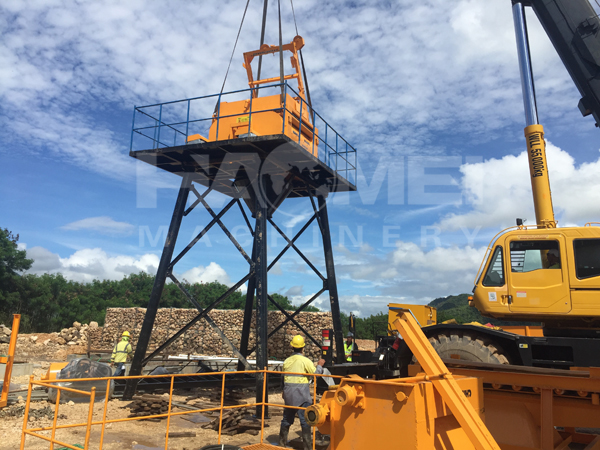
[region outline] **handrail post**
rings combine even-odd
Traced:
[[[283,119],[282,134],[285,134],[286,119],[287,107],[287,83],[285,83],[284,86],[284,93],[283,112]]]
[[[130,141],[130,151],[134,150],[133,149],[133,141],[135,126],[135,117],[137,108],[135,105],[134,108],[132,122],[132,127]]]
[[[169,449],[168,448],[169,432],[171,415],[172,405],[172,399],[174,383],[174,377],[175,376],[171,375],[171,379],[169,395],[169,402],[167,414],[167,423],[166,427],[165,444],[165,450]]]
[[[160,148],[160,136],[162,120],[162,109],[163,105],[161,103],[159,110],[158,128],[158,132],[156,148]]]
[[[222,92],[220,92],[218,97],[217,112],[217,118],[216,137],[217,142],[219,140],[219,136],[220,116],[220,112],[221,100]]]
[[[264,429],[265,411],[266,405],[265,405],[266,385],[268,374],[268,364],[266,368],[262,371],[263,373],[263,383],[262,396],[261,419],[261,439],[260,443],[262,444],[264,439]]]
[[[108,402],[110,390],[110,385],[112,380],[110,377],[107,381],[104,409],[103,408],[102,424],[100,437],[99,450],[102,450],[103,446],[103,442],[106,423],[106,418]]]
[[[218,444],[221,444],[222,420],[223,416],[224,396],[225,380],[225,374],[223,371],[222,378],[222,382],[221,397],[219,421],[218,440]]]
[[[247,131],[248,137],[250,137],[251,129],[252,111],[252,105],[253,97],[252,93],[253,91],[251,89],[250,101],[249,108],[249,112],[248,117],[249,115],[248,128],[248,133]]]
[[[312,133],[312,151],[313,157],[315,154],[315,142],[316,138],[315,137],[316,131],[315,116],[315,112],[313,108],[312,110],[312,124],[313,128]],[[317,156],[316,154],[317,159],[319,159],[318,150],[318,145],[317,148]]]
[[[54,442],[56,430],[56,426],[58,417],[58,413],[60,401],[60,396],[61,390],[59,389],[58,388],[57,392],[55,409],[52,428],[51,433],[51,439],[50,450],[54,450]]]
[[[86,432],[84,446],[84,450],[88,450],[89,446],[89,442],[91,433],[91,426],[93,415],[93,409],[95,398],[96,388],[92,386],[90,396],[90,405],[89,409],[87,422],[86,427]]]
[[[28,417],[30,406],[31,397],[32,389],[32,384],[34,380],[34,375],[31,375],[29,380],[28,391],[25,408],[22,432],[21,442],[20,446],[20,450],[24,450],[26,435],[25,431],[28,421]]]
[[[329,146],[327,138],[328,134],[328,130],[329,126],[326,122],[325,124],[325,146],[326,144],[325,151],[326,149],[325,161],[328,167],[330,167],[329,162],[330,164]]]
[[[185,142],[187,145],[187,140],[189,133],[189,126],[190,108],[191,101],[189,98],[187,102],[188,103],[187,108],[186,127]]]
[[[300,104],[299,121],[298,140],[299,145],[302,146],[302,141],[301,137],[302,135],[301,131],[302,127],[302,122],[303,118],[302,115],[303,105],[303,101],[301,96],[299,96],[300,100]]]

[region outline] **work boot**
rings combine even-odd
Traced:
[[[302,434],[303,446],[304,450],[312,450],[312,428],[310,427],[306,427],[302,428]]]
[[[279,447],[287,448],[287,444],[289,431],[290,427],[289,425],[287,426],[281,425],[280,429],[279,438]]]

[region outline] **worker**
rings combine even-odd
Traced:
[[[312,404],[310,385],[310,377],[299,375],[284,375],[284,382],[283,397],[285,405],[306,408]],[[305,346],[304,338],[299,335],[295,335],[291,342],[291,346],[294,350],[294,354],[285,360],[283,366],[283,372],[314,374],[323,374],[324,359],[318,360],[316,368],[313,362],[302,354]],[[295,419],[297,413],[301,425],[304,450],[312,449],[312,429],[306,422],[303,409],[299,409],[285,408],[281,424],[279,438],[279,446],[286,448],[288,438],[289,430]]]
[[[352,352],[358,349],[357,345],[353,342],[354,335],[352,332],[348,332],[344,346],[345,356],[347,361],[350,362],[352,361]]]
[[[124,366],[128,356],[132,353],[132,347],[129,342],[130,338],[130,334],[128,331],[124,331],[121,337],[121,341],[116,344],[113,350],[111,357],[111,368],[116,364],[116,369],[113,376],[122,376],[125,374],[125,370]]]
[[[560,261],[560,254],[558,249],[552,249],[547,252],[547,258],[549,266],[547,267],[550,269],[559,269],[561,268]]]

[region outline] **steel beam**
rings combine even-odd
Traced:
[[[248,347],[251,324],[252,315],[254,308],[254,297],[256,289],[256,277],[252,276],[248,282],[248,287],[244,312],[242,334],[240,342],[240,352],[246,359],[251,352],[248,352]],[[252,253],[252,260],[255,261],[257,248],[256,243],[256,233],[254,239]],[[238,364],[238,369],[239,371],[243,370],[243,366],[240,360]]]
[[[285,315],[288,321],[290,321],[302,332],[319,348],[322,344],[318,341],[303,327],[280,305],[269,295],[268,298],[271,303]]]
[[[145,364],[167,347],[196,323],[205,316],[213,309],[229,297],[234,292],[242,286],[253,274],[253,272],[251,272],[230,288],[216,300],[193,319],[168,339],[143,360],[143,364]]]
[[[268,338],[272,337],[272,336],[290,321],[290,319],[294,317],[301,312],[308,306],[327,289],[324,287],[314,295],[306,302],[297,309],[290,317],[286,319],[276,327],[268,334]],[[250,354],[256,350],[256,346],[247,352],[247,354]]]
[[[328,216],[326,200],[322,195],[318,195],[318,212],[322,233],[327,279],[326,283],[329,293],[329,298],[331,309],[334,333],[334,337],[336,352],[336,363],[344,363],[345,358],[341,319],[335,271]]]
[[[257,306],[256,323],[256,335],[257,339],[256,364],[258,370],[263,370],[268,368],[268,331],[267,327],[268,313],[268,294],[267,275],[268,271],[267,258],[267,220],[268,208],[265,202],[257,195],[255,206],[256,215],[255,238],[256,250],[255,269]],[[259,403],[263,402],[263,394],[267,402],[268,394],[268,384],[264,393],[263,391],[263,383],[264,373],[257,373],[256,398],[256,402]],[[258,406],[256,412],[257,417],[261,417],[262,411],[262,407]],[[268,416],[268,407],[265,407],[264,416]]]
[[[162,254],[142,326],[136,345],[134,356],[130,370],[130,375],[141,375],[143,361],[147,350],[164,286],[174,250],[182,219],[192,183],[192,174],[187,173],[183,175],[180,188]],[[131,379],[127,384],[123,396],[124,399],[131,399],[134,395],[137,383],[137,379]]]
[[[239,360],[240,364],[248,370],[250,370],[250,366],[246,359],[238,350],[233,343],[229,340],[225,334],[209,315],[205,315],[204,318],[209,325],[213,330],[230,349]],[[204,310],[194,297],[191,294],[180,282],[173,274],[169,274],[169,278],[174,282],[186,297],[196,308],[201,314]]]

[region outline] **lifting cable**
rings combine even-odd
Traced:
[[[278,0],[278,10],[279,32],[279,45],[280,67],[280,78],[282,97],[282,104],[285,102],[284,97],[285,88],[284,83],[284,70],[283,55],[282,32],[281,13],[281,9],[280,0]]]
[[[299,52],[302,69],[307,98],[308,104],[312,111],[312,105],[307,77],[304,63],[303,58],[302,51],[300,48]],[[299,35],[294,8],[293,1],[294,0],[290,0],[293,16],[296,33],[296,35]]]
[[[221,95],[223,92],[224,88],[228,74],[236,48],[242,28],[246,14],[250,1],[251,0],[247,0],[247,1],[243,15],[237,35],[233,49],[228,66],[223,83],[220,93]],[[220,101],[216,104],[218,105]]]
[[[266,27],[267,9],[268,4],[268,0],[264,0],[263,13],[261,33],[260,43],[259,50],[264,44],[264,39]],[[259,57],[257,77],[257,80],[260,80],[261,73],[262,59],[262,54],[260,54]],[[258,88],[257,90],[257,97],[258,95]]]

